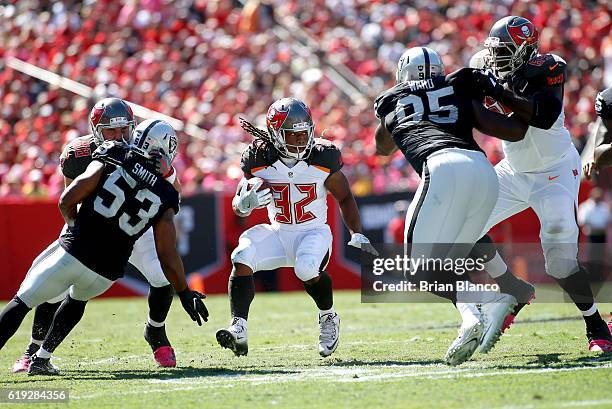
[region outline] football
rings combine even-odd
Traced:
[[[264,180],[264,179],[257,177],[252,177],[252,178],[248,180],[249,188],[250,191],[251,187],[252,186],[253,186],[259,182],[261,182],[261,186],[256,191],[260,191],[270,187],[269,183]]]

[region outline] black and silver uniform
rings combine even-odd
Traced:
[[[105,163],[103,174],[95,191],[83,201],[77,215],[75,227],[66,231],[60,238],[60,245],[68,252],[93,271],[111,280],[115,280],[122,277],[135,242],[146,230],[156,223],[166,210],[171,208],[178,213],[179,205],[179,194],[168,181],[148,170],[144,164],[137,160],[126,159],[129,149],[126,144],[105,142],[92,154],[92,159]]]
[[[612,120],[612,87],[605,90],[600,92],[597,96],[595,102],[595,107],[597,115],[602,118],[602,120]]]
[[[435,77],[430,79],[409,81],[399,84],[385,92],[376,99],[375,106],[376,115],[391,134],[396,144],[416,171],[421,174],[424,162],[430,154],[445,148],[459,148],[483,152],[473,138],[472,130],[474,122],[472,99],[482,100],[482,96],[473,83],[471,69],[465,68],[443,77]]]

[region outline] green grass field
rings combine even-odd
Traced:
[[[318,333],[317,314],[313,303],[305,293],[258,294],[252,306],[249,324],[249,356],[237,358],[216,344],[214,332],[229,321],[229,307],[225,296],[210,296],[207,303],[212,319],[202,328],[189,321],[176,299],[168,321],[168,333],[177,353],[178,367],[174,369],[157,369],[142,334],[146,313],[145,299],[92,301],[89,305],[84,319],[56,353],[55,363],[62,370],[63,376],[49,378],[10,374],[10,367],[28,341],[32,313],[26,320],[17,334],[0,353],[0,388],[69,388],[71,407],[171,408],[401,408],[612,408],[612,356],[587,352],[583,323],[573,305],[536,304],[526,308],[512,328],[488,355],[475,355],[473,360],[458,367],[448,367],[440,361],[456,332],[459,321],[458,312],[449,304],[361,304],[358,292],[337,292],[336,307],[342,316],[340,348],[328,359],[320,359],[316,346]],[[612,305],[600,305],[602,311],[609,312]],[[38,404],[34,407],[47,407],[52,405]]]

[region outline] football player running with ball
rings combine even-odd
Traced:
[[[186,282],[182,261],[176,250],[176,233],[173,218],[179,207],[179,193],[163,176],[171,167],[172,155],[168,148],[168,138],[175,135],[173,128],[166,122],[159,120],[146,120],[133,131],[130,145],[109,141],[104,142],[92,155],[93,159],[85,171],[66,188],[60,198],[59,207],[68,227],[60,236],[59,243],[35,261],[12,301],[8,303],[0,314],[0,350],[17,330],[30,309],[58,296],[69,289],[69,293],[55,313],[51,326],[40,348],[32,357],[28,370],[29,375],[54,375],[59,372],[50,361],[51,355],[81,319],[88,300],[105,292],[116,280],[122,276],[136,240],[153,226],[156,250],[163,272],[178,294],[184,309],[192,319],[201,325],[201,319],[207,320],[208,312],[201,299],[202,295],[189,289]]]
[[[534,210],[540,222],[540,238],[544,256],[546,273],[555,279],[580,310],[585,320],[589,351],[612,351],[612,339],[609,329],[597,310],[587,274],[578,261],[578,242],[579,230],[576,219],[581,163],[579,155],[564,124],[563,96],[566,62],[556,54],[538,54],[538,31],[530,21],[522,17],[508,16],[495,22],[485,43],[486,52],[471,62],[491,69],[478,77],[478,82],[488,96],[514,114],[506,119],[517,117],[530,124],[522,141],[503,141],[505,157],[495,168],[500,186],[499,197],[490,218],[486,224],[483,234],[500,222],[530,207]],[[517,313],[534,295],[533,287],[514,276],[496,250],[490,238],[483,236],[481,250],[488,245],[486,269],[503,290],[516,296],[520,302],[504,323],[504,330],[512,323]]]
[[[399,149],[417,172],[421,174],[421,182],[407,212],[404,243],[411,246],[410,255],[432,259],[463,258],[469,254],[474,243],[478,240],[497,199],[498,191],[497,178],[491,164],[473,138],[472,129],[476,128],[488,134],[514,141],[522,140],[527,125],[514,117],[511,124],[504,123],[505,117],[486,109],[480,102],[483,96],[475,83],[473,70],[466,68],[447,75],[440,55],[428,47],[413,47],[404,52],[398,63],[396,79],[398,84],[378,97],[375,104],[375,113],[380,122],[376,131],[377,154],[390,155]],[[511,295],[493,292],[477,292],[436,291],[435,294],[452,301],[460,312],[463,321],[458,336],[451,344],[445,356],[446,364],[457,365],[469,359],[482,341],[483,335],[489,331],[499,335],[505,316],[516,304],[516,299]],[[429,276],[437,281],[454,285],[461,277],[454,272],[435,271]],[[491,348],[497,339],[493,337],[487,340],[487,347]]]
[[[327,220],[327,192],[331,193],[338,202],[343,219],[351,234],[350,245],[372,254],[378,254],[363,233],[358,208],[346,178],[341,169],[343,165],[340,152],[331,142],[314,137],[315,127],[310,110],[303,101],[293,98],[284,98],[272,103],[267,113],[267,133],[243,120],[242,127],[256,138],[243,153],[241,163],[244,174],[232,203],[234,212],[239,216],[246,217],[256,208],[267,207],[270,224],[260,224],[249,229],[240,236],[239,243],[231,256],[233,266],[228,286],[232,319],[229,328],[217,330],[216,339],[222,347],[230,349],[238,356],[248,354],[247,323],[249,308],[255,294],[253,275],[256,271],[292,267],[319,309],[319,354],[324,357],[331,355],[338,346],[340,330],[340,317],[334,308],[331,278],[325,270],[332,248],[332,235]],[[267,184],[261,189],[263,181]]]
[[[168,314],[174,294],[172,287],[164,275],[157,257],[152,227],[144,233],[135,243],[129,262],[141,272],[150,284],[148,299],[149,312],[144,334],[145,339],[152,349],[154,358],[161,367],[176,367],[175,353],[166,335],[165,320]],[[60,158],[60,165],[66,188],[82,173],[92,161],[92,154],[105,141],[128,141],[136,125],[135,118],[129,105],[119,98],[107,98],[97,101],[89,115],[91,134],[76,138],[66,145]],[[24,353],[15,363],[12,370],[14,373],[27,371],[30,363],[30,357],[39,349],[52,322],[54,314],[67,294],[67,292],[39,305],[35,310],[30,343],[26,348]],[[180,192],[180,185],[173,166],[164,177]],[[173,160],[177,150],[177,140],[175,135],[173,140],[168,141],[169,151]],[[58,241],[54,241],[39,257],[43,257],[59,245]]]

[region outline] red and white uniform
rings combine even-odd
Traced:
[[[270,224],[260,224],[244,232],[239,239],[239,244],[232,254],[232,261],[247,265],[254,271],[275,269],[281,267],[294,267],[296,274],[303,282],[316,277],[326,264],[331,250],[332,238],[331,231],[327,223],[327,191],[325,181],[329,175],[341,169],[342,165],[340,151],[330,142],[318,138],[308,159],[295,162],[292,167],[288,160],[283,161],[273,146],[257,141],[250,145],[243,154],[241,166],[246,175],[252,175],[263,179],[268,183],[273,194],[273,199],[267,207]]]

